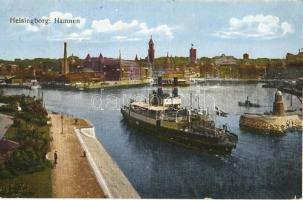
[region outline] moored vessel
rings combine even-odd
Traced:
[[[246,107],[260,107],[260,105],[256,103],[252,103],[249,99],[248,95],[247,98],[245,102],[243,102],[239,101],[238,104],[239,106]]]
[[[184,146],[196,149],[207,150],[222,152],[231,152],[236,146],[238,139],[237,135],[233,134],[227,129],[227,125],[224,125],[223,128],[217,128],[214,122],[208,113],[204,110],[190,109],[181,107],[181,98],[178,94],[178,79],[174,77],[174,85],[171,96],[163,92],[162,87],[162,78],[158,77],[158,89],[149,95],[149,101],[139,101],[131,100],[129,104],[122,107],[121,110],[124,120],[128,125],[158,136],[169,141],[180,144]]]

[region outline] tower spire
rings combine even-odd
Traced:
[[[135,60],[136,61],[138,61],[138,57],[136,53]]]

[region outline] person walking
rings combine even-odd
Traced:
[[[54,154],[54,162],[55,166],[57,164],[58,154],[57,156],[57,151],[55,151]]]

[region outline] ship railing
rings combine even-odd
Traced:
[[[169,116],[165,116],[163,119],[163,120],[168,121],[180,122],[181,121],[185,121],[188,119],[185,117],[181,117]]]

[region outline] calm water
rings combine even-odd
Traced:
[[[211,114],[214,101],[217,106],[230,114],[227,118],[215,117],[217,124],[228,123],[231,130],[238,135],[239,139],[236,149],[229,155],[222,156],[213,154],[193,151],[158,139],[154,137],[130,129],[121,122],[122,117],[118,109],[121,103],[127,102],[130,96],[143,99],[147,97],[148,93],[147,88],[117,89],[107,89],[103,91],[101,99],[97,96],[101,92],[85,92],[50,90],[43,90],[47,109],[54,111],[61,112],[89,119],[95,125],[97,136],[113,158],[118,164],[130,181],[143,198],[202,198],[206,197],[217,198],[290,198],[302,196],[301,186],[302,174],[302,134],[298,132],[287,134],[283,136],[272,136],[257,134],[249,131],[239,130],[239,117],[244,112],[262,112],[271,110],[275,89],[263,89],[260,85],[247,84],[249,85],[228,85],[196,86],[189,88],[180,88],[179,90],[184,99],[184,106],[208,106]],[[236,102],[245,100],[248,95],[252,101],[257,102],[263,106],[257,109],[247,109],[238,107]],[[35,92],[24,89],[8,89],[4,92],[11,94],[22,93],[36,96]],[[294,96],[293,101],[293,108],[301,107],[299,102]],[[284,102],[289,108],[290,104],[289,95],[284,95]],[[197,93],[201,94],[198,99]]]

